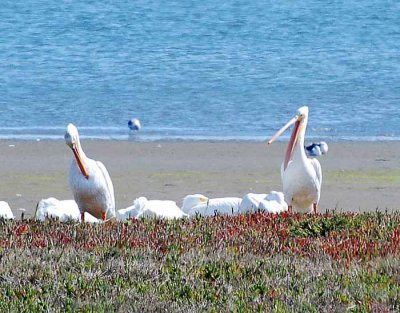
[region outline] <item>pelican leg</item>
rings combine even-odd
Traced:
[[[103,212],[102,211],[101,216],[102,221],[105,221],[106,219],[106,214],[107,213]]]
[[[289,205],[288,208],[288,212],[290,213],[294,212],[293,211],[292,205]]]
[[[85,221],[84,216],[84,212],[81,212],[81,223],[84,223]]]
[[[317,203],[313,203],[313,208],[314,214],[317,214],[318,208],[318,204]]]

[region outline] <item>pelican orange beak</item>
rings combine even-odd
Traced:
[[[278,131],[268,142],[268,144],[271,144],[277,140],[281,134],[299,119],[299,117],[297,116],[293,118]]]
[[[303,119],[302,115],[300,115],[293,118],[278,131],[268,142],[268,144],[271,144],[278,139],[280,135],[292,125],[295,124],[289,142],[285,157],[284,164],[284,169],[285,171],[287,167],[289,162],[292,158],[293,153],[298,137],[299,131],[300,133],[300,128],[302,117]]]
[[[295,123],[288,146],[285,157],[284,164],[284,169],[285,171],[287,167],[289,162],[292,158],[295,145],[296,145],[300,128],[300,124],[301,122],[300,120],[296,120]]]
[[[86,179],[89,179],[89,175],[84,164],[83,163],[82,159],[78,150],[74,144],[72,148],[72,149],[77,162],[80,169],[83,175]]]

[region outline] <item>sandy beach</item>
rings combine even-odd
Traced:
[[[263,142],[169,142],[97,141],[83,140],[82,145],[88,157],[101,161],[106,165],[114,184],[117,209],[129,206],[136,197],[143,196],[152,199],[167,199],[176,201],[179,206],[184,195],[194,193],[201,193],[209,197],[242,196],[248,192],[267,193],[272,190],[282,190],[280,175],[280,168],[286,145],[285,143],[277,143],[270,146]],[[400,172],[400,142],[371,143],[341,142],[330,143],[328,154],[319,158],[323,172],[323,183],[320,204],[320,211],[331,209],[350,211],[393,210],[399,208]],[[19,208],[26,208],[25,217],[32,217],[37,202],[42,198],[53,197],[60,199],[72,199],[67,179],[72,153],[63,141],[6,141],[0,141],[0,170],[1,174],[0,199],[9,203],[15,215],[20,216]]]

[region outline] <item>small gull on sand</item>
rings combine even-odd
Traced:
[[[326,142],[322,141],[318,143],[313,143],[305,147],[306,154],[309,156],[318,156],[325,155],[328,151],[328,146]]]

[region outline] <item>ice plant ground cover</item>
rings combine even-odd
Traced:
[[[112,222],[101,225],[66,223],[50,220],[45,222],[23,221],[0,221],[0,311],[36,312],[49,311],[172,311],[191,312],[202,311],[335,312],[395,312],[400,310],[400,213],[331,213],[314,215],[284,214],[276,215],[257,212],[233,217],[220,216],[169,221],[153,219],[130,220],[124,223]]]

